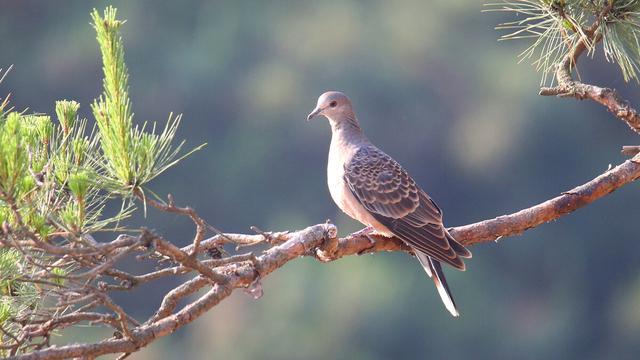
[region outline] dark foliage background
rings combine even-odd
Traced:
[[[481,14],[482,3],[454,1],[150,1],[0,1],[0,68],[15,64],[0,93],[11,92],[14,107],[52,114],[55,100],[66,98],[82,102],[81,114],[90,117],[89,103],[100,93],[100,61],[88,13],[112,3],[129,23],[123,28],[131,77],[131,93],[137,120],[164,120],[169,112],[185,113],[180,135],[194,145],[206,142],[210,145],[152,184],[157,193],[173,193],[179,203],[193,205],[209,222],[228,232],[247,232],[251,224],[267,230],[297,229],[332,218],[344,234],[360,228],[333,206],[324,182],[329,129],[324,121],[304,122],[318,95],[329,88],[345,91],[354,101],[361,122],[372,140],[404,164],[445,210],[447,225],[459,225],[495,216],[542,201],[587,180],[621,160],[619,146],[638,142],[624,124],[593,103],[537,97],[539,77],[528,64],[517,64],[516,54],[527,46],[524,42],[497,43],[493,25],[504,19],[498,14]],[[176,335],[164,339],[131,358],[234,359],[298,359],[475,358],[566,359],[635,358],[640,351],[640,244],[637,240],[639,191],[634,184],[574,214],[506,241],[474,247],[467,273],[448,272],[463,317],[453,320],[443,308],[433,287],[415,261],[400,253],[349,258],[326,266],[304,258],[276,273],[264,283],[265,295],[257,301],[239,293]],[[638,84],[625,85],[616,68],[597,51],[594,61],[581,65],[583,80],[620,89],[632,102],[639,105]],[[188,244],[193,226],[183,219],[150,211],[148,219],[135,219],[135,224],[148,223],[179,245]],[[137,314],[147,314],[160,303],[160,289],[147,287],[117,300]],[[101,330],[77,328],[73,341],[97,340]]]

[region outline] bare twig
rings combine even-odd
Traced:
[[[257,244],[267,242],[272,245],[276,245],[286,241],[289,237],[289,231],[283,231],[281,232],[265,232],[258,234],[245,234],[225,233],[221,235],[219,234],[204,240],[200,244],[200,251],[215,248],[225,244],[230,244],[246,246],[256,245]],[[186,252],[192,252],[194,244],[189,245],[184,247],[181,249]]]
[[[562,83],[556,87],[548,88],[542,88],[539,94],[545,96],[555,95],[561,97],[573,97],[580,100],[589,99],[594,101],[604,106],[617,117],[625,122],[636,133],[640,134],[640,115],[636,109],[630,106],[629,102],[621,98],[616,90],[587,84],[577,81],[571,81]]]
[[[207,224],[191,207],[180,207],[176,206],[173,196],[169,193],[168,198],[168,203],[164,204],[144,196],[144,195],[140,189],[136,188],[134,193],[140,200],[149,204],[156,208],[166,212],[176,213],[188,216],[193,221],[196,226],[196,233],[194,237],[192,247],[189,256],[194,256],[199,250],[200,243],[206,235]]]
[[[160,307],[152,317],[146,323],[153,323],[160,319],[164,318],[170,315],[173,310],[177,307],[179,300],[196,292],[205,286],[208,282],[206,278],[199,276],[180,285],[169,292],[164,298]]]
[[[168,241],[157,235],[147,230],[145,230],[142,235],[143,239],[145,237],[152,241],[156,251],[170,258],[186,267],[191,268],[197,271],[214,282],[220,283],[224,283],[226,279],[213,271],[210,267],[208,267],[203,264],[193,256],[188,254]]]
[[[640,153],[640,146],[623,146],[621,152],[624,155],[630,156],[634,156]]]

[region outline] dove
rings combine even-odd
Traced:
[[[471,252],[453,238],[443,224],[442,211],[426,192],[421,189],[410,175],[398,162],[371,143],[365,135],[355,114],[350,100],[343,92],[329,91],[324,93],[318,98],[316,108],[307,116],[307,122],[320,115],[328,119],[332,132],[327,169],[327,181],[331,197],[339,208],[350,217],[367,226],[366,231],[388,237],[397,237],[410,246],[427,274],[433,281],[446,308],[454,317],[458,317],[459,313],[444,275],[441,263],[445,263],[461,271],[465,270],[464,258],[471,258]]]

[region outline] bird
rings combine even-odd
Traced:
[[[364,233],[368,236],[374,233],[387,237],[397,237],[413,249],[415,255],[427,274],[433,281],[446,308],[454,317],[458,317],[459,313],[443,272],[441,262],[462,271],[466,270],[463,259],[472,258],[471,252],[455,239],[443,225],[442,211],[427,193],[420,188],[409,174],[398,162],[374,145],[365,135],[353,109],[352,102],[344,93],[337,91],[327,91],[319,97],[315,108],[307,117],[307,122],[319,116],[324,116],[329,122],[332,132],[327,165],[327,182],[331,197],[339,208],[350,217],[367,226]]]

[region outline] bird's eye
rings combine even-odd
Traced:
[[[333,100],[335,101],[330,102],[329,106],[332,108],[335,108],[337,105],[337,101]]]

